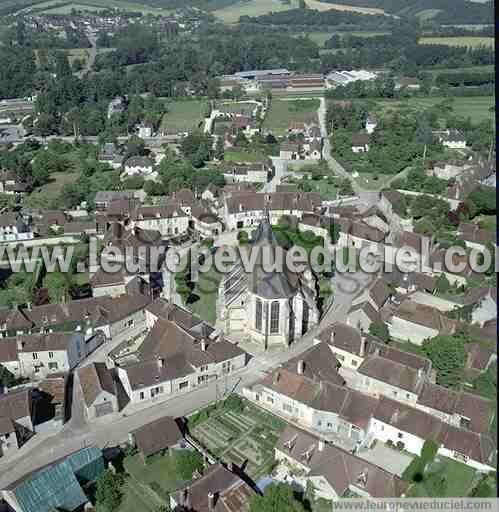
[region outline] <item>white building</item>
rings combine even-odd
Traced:
[[[84,401],[85,413],[88,420],[91,420],[119,411],[116,386],[111,370],[107,369],[105,363],[93,363],[78,370],[78,380]]]

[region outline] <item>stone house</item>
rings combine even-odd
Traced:
[[[351,148],[352,152],[357,153],[361,153],[368,152],[370,148],[370,139],[369,134],[360,133],[352,135],[351,140]]]
[[[481,327],[487,322],[496,318],[497,318],[497,288],[480,287],[478,288],[470,288],[465,292],[464,299],[464,305],[473,307],[471,323],[479,325]]]
[[[79,383],[84,401],[84,407],[86,418],[90,421],[103,416],[117,412],[119,409],[116,385],[113,377],[112,370],[108,369],[104,363],[93,363],[77,370]]]

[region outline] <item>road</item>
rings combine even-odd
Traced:
[[[81,79],[85,75],[92,70],[96,58],[97,52],[96,38],[94,34],[87,32],[86,34],[88,39],[91,44],[91,48],[88,51],[88,58],[86,62],[85,66],[80,72],[76,73],[76,76]]]

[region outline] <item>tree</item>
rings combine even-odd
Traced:
[[[96,495],[96,501],[98,505],[103,507],[108,512],[112,512],[118,509],[122,499],[123,493],[121,488],[123,483],[123,479],[121,475],[115,474],[108,470],[101,475],[97,480]]]
[[[4,366],[0,365],[0,387],[4,387],[7,388],[12,387],[17,384],[16,383],[16,379],[14,375],[9,371]]]
[[[295,498],[292,488],[286,484],[280,483],[278,484],[272,484],[267,487],[263,496],[253,496],[250,500],[250,512],[305,512],[305,508],[299,500]]]
[[[197,471],[198,472],[202,472],[203,468],[203,460],[202,456],[198,451],[192,451],[184,450],[176,453],[176,468],[179,475],[182,479],[187,480],[192,479],[193,473]]]
[[[223,136],[218,136],[216,142],[215,146],[214,157],[219,160],[223,160],[224,156],[224,140]]]
[[[47,273],[43,281],[44,287],[48,289],[48,293],[49,297],[51,303],[60,303],[65,301],[68,297],[69,293],[72,283],[70,274],[66,273],[58,272],[50,272],[52,273]]]
[[[441,293],[445,293],[449,290],[450,286],[450,283],[448,279],[444,273],[442,273],[437,280],[436,287],[437,292],[441,294]]]
[[[424,443],[421,453],[421,458],[426,467],[433,461],[438,451],[438,445],[433,439],[427,439]]]
[[[134,135],[129,138],[126,146],[125,159],[126,159],[132,156],[142,156],[146,154],[145,144],[144,140],[137,136]]]
[[[373,336],[378,338],[386,343],[388,343],[390,339],[389,330],[387,326],[384,322],[381,321],[377,322],[373,322],[369,327],[369,333]]]
[[[458,388],[464,379],[464,369],[466,358],[464,347],[466,340],[464,333],[458,333],[454,335],[440,335],[424,341],[422,348],[424,353],[432,362],[433,367],[437,370],[437,384],[447,387],[454,388]]]

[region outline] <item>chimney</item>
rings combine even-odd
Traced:
[[[334,338],[335,336],[334,329],[331,330],[330,343],[334,345]]]
[[[274,384],[277,384],[278,383],[280,378],[280,374],[278,370],[274,375],[274,379],[273,380]]]
[[[318,442],[318,451],[320,452],[324,451],[325,444],[324,440],[320,439]]]
[[[164,358],[158,357],[157,359],[157,363],[158,369],[163,368],[165,363],[165,362]]]
[[[364,357],[365,356],[365,352],[367,341],[366,337],[362,336],[361,337],[361,338],[359,354],[360,357]]]
[[[423,370],[424,369],[420,368],[419,367],[417,375],[418,379],[418,380],[422,380],[423,378]]]
[[[32,310],[32,304],[31,302],[27,302],[27,310],[30,311]]]
[[[209,492],[208,495],[208,510],[211,512],[213,512],[215,509],[215,494],[211,492]]]
[[[206,341],[203,337],[203,339],[201,339],[201,349],[202,351],[206,351]]]
[[[304,371],[305,364],[304,360],[300,359],[297,363],[297,372],[299,375],[303,375]]]

